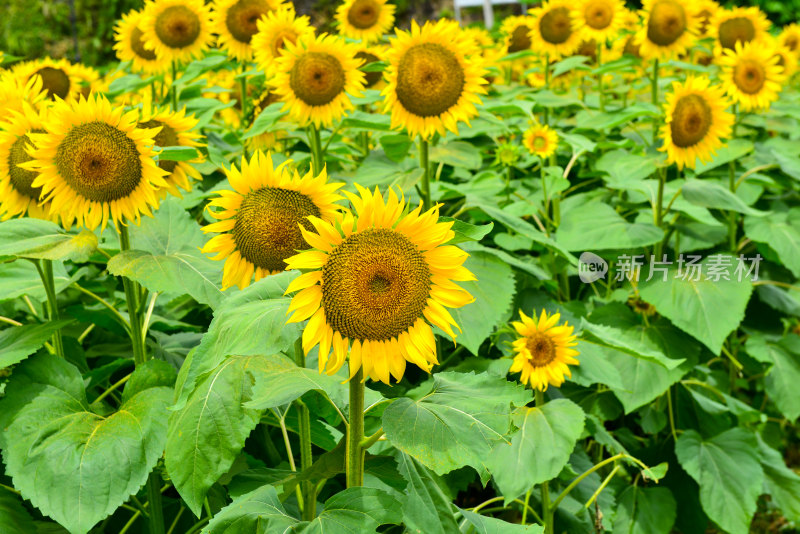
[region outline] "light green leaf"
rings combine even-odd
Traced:
[[[511,523],[495,518],[481,515],[477,513],[464,509],[460,509],[463,516],[474,528],[478,534],[542,534],[544,531],[544,527],[540,525],[524,525]]]
[[[283,117],[289,112],[283,109],[284,104],[281,102],[276,102],[271,104],[262,110],[255,119],[252,125],[243,137],[243,139],[248,139],[256,136],[268,131]]]
[[[47,298],[42,283],[41,278],[35,266],[30,261],[15,261],[10,263],[2,264],[0,271],[0,300],[7,300],[17,298],[26,295],[44,302]],[[60,260],[53,263],[55,289],[58,294],[84,275],[87,271],[86,267],[79,268],[71,277]]]
[[[585,110],[578,113],[576,119],[576,129],[581,130],[599,131],[611,129],[626,124],[634,119],[641,117],[652,117],[657,116],[657,112],[651,106],[639,105],[634,104],[621,111],[610,112],[606,113]]]
[[[449,217],[439,217],[439,222],[453,222],[451,229],[456,235],[446,244],[451,245],[472,241],[479,241],[493,229],[494,224],[490,222],[486,224],[478,225],[471,224],[460,220]]]
[[[560,225],[556,235],[556,241],[566,249],[572,251],[623,249],[630,249],[654,244],[663,238],[663,231],[650,223],[629,223],[610,206],[603,203],[590,201],[579,205],[571,203],[562,206],[563,211]]]
[[[746,236],[754,241],[767,244],[776,251],[782,262],[796,277],[800,277],[800,208],[794,208],[785,212],[772,211],[769,217],[745,217],[744,226]]]
[[[196,148],[187,146],[170,146],[166,147],[162,147],[160,151],[156,153],[157,157],[159,161],[187,161],[195,159],[198,157],[198,152]]]
[[[595,165],[596,169],[608,174],[609,178],[604,180],[612,187],[622,189],[641,181],[653,174],[660,158],[654,155],[633,154],[623,150],[619,149],[607,152],[597,159]]]
[[[77,234],[65,232],[58,224],[45,220],[29,218],[10,219],[0,224],[0,256],[13,256],[36,259],[86,261],[91,254],[97,247],[97,236],[92,232],[84,230]]]
[[[753,335],[747,340],[746,350],[749,355],[761,362],[772,363],[772,367],[767,372],[765,383],[767,393],[778,408],[790,421],[795,421],[800,415],[800,397],[797,393],[797,386],[800,382],[800,336],[790,334],[776,341],[768,339],[759,335]]]
[[[641,487],[634,485],[626,488],[619,496],[617,500],[617,510],[614,518],[612,534],[670,534],[676,518],[677,504],[670,490],[662,487]]]
[[[761,437],[757,434],[758,448],[761,464],[764,471],[766,487],[785,517],[796,523],[800,523],[800,475],[789,469],[780,453],[766,444]]]
[[[451,501],[437,484],[432,475],[427,469],[413,458],[405,454],[401,453],[397,456],[399,472],[407,482],[403,503],[403,519],[406,526],[414,533],[435,534],[459,534],[460,532],[454,516]]]
[[[684,360],[674,360],[668,357],[650,340],[637,335],[633,332],[613,327],[591,323],[582,318],[581,326],[583,336],[596,343],[613,348],[637,358],[642,358],[661,365],[667,369],[674,369]]]
[[[380,525],[390,523],[400,524],[402,517],[401,503],[393,496],[384,490],[365,487],[353,487],[344,490],[330,497],[325,503],[323,512],[310,523],[302,523],[296,532],[306,534],[361,534],[365,532],[375,532]]]
[[[752,208],[747,205],[737,196],[718,182],[710,180],[702,180],[694,179],[688,181],[682,186],[681,191],[682,196],[689,202],[702,207],[734,211],[752,216],[763,216],[768,213]]]
[[[266,485],[236,499],[230,504],[217,513],[203,530],[201,534],[270,534],[274,532],[288,532],[299,521],[286,512],[281,503],[274,487]]]
[[[151,359],[137,366],[125,386],[122,396],[122,402],[124,403],[140,392],[155,387],[166,387],[171,389],[174,385],[177,375],[173,366],[163,360]]]
[[[429,157],[432,164],[442,163],[456,167],[461,167],[469,169],[480,169],[482,162],[482,158],[480,150],[474,144],[463,141],[450,141],[430,148],[430,153]]]
[[[397,162],[401,161],[406,158],[413,143],[407,134],[387,134],[380,137],[379,140],[381,146],[384,150],[385,155],[391,160]]]
[[[724,146],[718,149],[712,160],[708,162],[697,161],[695,168],[695,174],[698,176],[706,172],[729,162],[738,160],[753,150],[754,146],[752,142],[746,139],[732,139]]]
[[[39,349],[55,332],[73,321],[68,319],[40,324],[14,326],[0,331],[0,346],[2,350],[0,354],[0,368],[11,366],[19,362]]]

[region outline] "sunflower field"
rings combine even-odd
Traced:
[[[399,24],[399,8],[386,0],[344,0],[329,27],[317,28],[298,6],[278,0],[148,0],[113,22],[115,63],[90,66],[59,58],[0,57],[0,534],[542,533],[547,534],[800,533],[800,78],[800,25],[772,23],[759,8],[700,0],[646,0],[636,8],[619,0],[547,0],[488,29],[443,18]]]

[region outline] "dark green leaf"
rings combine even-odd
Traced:
[[[2,350],[0,354],[0,368],[11,366],[19,362],[39,349],[55,332],[73,321],[68,319],[40,324],[24,325],[7,328],[0,331],[0,346]]]
[[[450,500],[437,484],[432,475],[427,469],[413,458],[405,454],[401,453],[397,456],[400,474],[408,481],[403,502],[403,519],[405,524],[412,532],[420,534],[460,534],[454,515]]]
[[[650,487],[628,486],[617,499],[618,506],[614,520],[612,534],[669,534],[675,521],[677,504],[669,489],[660,487]]]

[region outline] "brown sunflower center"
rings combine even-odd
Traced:
[[[108,202],[125,197],[134,191],[142,179],[142,165],[139,152],[135,142],[122,131],[104,122],[95,121],[72,127],[57,147],[55,159],[56,167],[59,173],[70,187],[84,197],[97,202]]]
[[[572,25],[569,8],[565,7],[557,7],[550,10],[542,16],[539,22],[540,33],[545,41],[551,44],[560,44],[566,42],[572,34]]]
[[[547,141],[544,136],[540,134],[535,134],[532,141],[532,145],[536,151],[540,151],[546,148],[547,144]]]
[[[157,16],[155,24],[155,32],[160,41],[170,48],[179,49],[188,47],[195,43],[201,32],[201,22],[198,14],[188,7],[181,5],[174,5],[167,8]]]
[[[700,21],[699,27],[699,31],[700,35],[704,35],[707,33],[708,27],[710,23],[712,14],[708,9],[702,9],[697,15]]]
[[[738,89],[747,94],[756,94],[761,90],[765,83],[766,75],[764,67],[758,62],[754,60],[746,59],[740,61],[734,69],[733,78]]]
[[[130,46],[134,53],[141,58],[150,61],[157,59],[154,50],[149,50],[144,47],[143,32],[136,26],[132,31],[130,37]]]
[[[430,271],[424,257],[417,247],[404,235],[388,229],[369,229],[348,237],[331,252],[323,269],[322,282],[322,302],[328,324],[345,338],[363,340],[387,340],[395,337],[406,331],[421,317],[430,293]]]
[[[537,332],[527,338],[526,343],[526,347],[531,355],[530,364],[535,367],[542,367],[547,365],[553,361],[556,357],[556,347],[554,342],[551,337],[541,332]]]
[[[796,51],[798,47],[798,44],[800,44],[800,40],[797,35],[790,35],[785,39],[784,43],[787,48],[792,51]]]
[[[324,52],[305,52],[296,62],[290,73],[290,87],[298,98],[310,106],[323,106],[331,102],[343,92],[345,84],[345,72],[339,60],[334,56]]]
[[[679,39],[687,29],[687,14],[683,6],[679,2],[672,0],[659,0],[652,6],[648,20],[647,33],[647,38],[652,42],[659,46],[669,46]]]
[[[303,238],[298,225],[301,224],[309,230],[314,230],[307,218],[312,215],[319,217],[320,210],[309,197],[297,191],[272,187],[264,187],[249,193],[245,196],[237,213],[232,233],[237,249],[244,258],[256,266],[271,271],[282,271],[286,269],[285,259],[299,251],[309,247]]]
[[[347,14],[347,18],[349,23],[356,28],[361,29],[367,29],[371,28],[378,22],[381,6],[373,0],[356,0],[351,7]]]
[[[606,28],[612,23],[614,16],[614,6],[606,0],[593,0],[585,4],[584,9],[584,15],[585,23],[590,27],[597,30],[601,30]]]
[[[680,98],[675,105],[670,125],[673,143],[680,148],[690,147],[701,141],[709,131],[712,121],[712,111],[709,105],[702,96],[695,94],[690,94]]]
[[[509,43],[508,52],[511,53],[530,49],[532,44],[529,34],[531,29],[525,25],[519,25],[514,28],[509,37]]]
[[[177,132],[171,127],[162,121],[154,120],[143,122],[138,123],[138,128],[155,128],[162,127],[161,131],[154,137],[155,145],[162,147],[180,146],[180,144]],[[170,173],[172,173],[177,165],[177,161],[169,161],[165,160],[158,163],[159,167]]]
[[[71,83],[69,77],[66,72],[59,68],[49,67],[43,67],[35,72],[34,75],[39,75],[42,79],[43,88],[51,99],[57,96],[62,99],[66,98],[69,93]]]
[[[371,72],[365,72],[365,85],[367,88],[371,88],[381,81],[382,77],[382,72],[373,71]],[[356,53],[355,57],[364,61],[363,65],[367,65],[374,62],[379,61],[378,57],[368,52],[360,51]]]
[[[588,40],[583,40],[578,47],[575,54],[585,56],[591,59],[591,62],[594,63],[597,57],[597,41],[594,39],[590,39]]]
[[[754,39],[756,31],[754,24],[748,17],[736,17],[725,21],[720,24],[718,32],[720,45],[724,48],[729,49],[734,49],[736,42],[746,43]]]
[[[633,35],[628,37],[625,44],[623,51],[624,54],[627,54],[638,58],[641,57],[640,50],[640,45],[636,44],[636,41]]]
[[[32,159],[27,153],[27,149],[32,146],[30,138],[26,135],[21,135],[11,146],[9,152],[7,161],[11,183],[14,189],[19,193],[35,200],[39,199],[42,191],[41,188],[34,188],[30,186],[38,174],[38,173],[21,168],[18,165],[28,162]],[[37,130],[32,133],[44,133],[44,130]]]
[[[411,47],[403,55],[398,65],[396,94],[399,101],[409,112],[422,117],[438,116],[457,104],[463,91],[465,78],[463,69],[455,54],[440,44],[430,43],[422,43]]]
[[[257,25],[257,21],[269,12],[270,8],[266,0],[240,0],[228,9],[225,22],[227,28],[236,40],[245,43],[250,43],[253,36],[258,30]]]

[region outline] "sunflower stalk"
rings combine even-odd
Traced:
[[[38,271],[44,287],[47,298],[48,306],[48,315],[49,321],[56,321],[60,318],[57,301],[57,296],[55,291],[55,287],[52,260],[42,259],[41,263],[37,260],[33,260]],[[61,358],[65,358],[61,329],[54,331],[52,338],[54,351]]]
[[[363,378],[363,369],[359,369],[349,382],[349,424],[347,433],[346,456],[346,484],[348,488],[363,485],[363,475],[364,449],[362,445],[364,430],[364,394],[365,386]]]
[[[659,68],[659,60],[655,59],[653,62],[653,69],[651,82],[651,101],[654,106],[658,106],[658,101],[659,95],[658,90]],[[654,146],[657,140],[659,122],[657,114],[653,120],[653,125],[652,142]]]
[[[133,348],[134,362],[137,367],[146,361],[146,355],[142,333],[142,320],[139,310],[139,286],[135,281],[123,276],[122,279],[126,297],[128,309],[130,329],[129,333],[131,338]],[[122,252],[130,250],[130,240],[127,226],[124,222],[119,225],[120,251]]]
[[[301,462],[301,472],[310,468],[313,462],[310,423],[310,413],[309,409],[305,403],[298,399],[296,402],[298,413],[298,420],[300,444]],[[303,499],[303,520],[310,521],[314,520],[316,509],[316,487],[314,481],[305,481],[301,483],[301,488]],[[302,336],[296,340],[294,354],[296,363],[300,368],[305,368],[305,357],[302,345]]]
[[[318,176],[324,168],[324,164],[323,147],[321,141],[320,130],[316,125],[312,123],[309,128],[310,128],[308,136],[312,154],[312,168],[313,176]]]
[[[544,527],[544,534],[553,534],[554,530],[554,512],[557,505],[553,506],[550,500],[549,485],[546,481],[541,484],[542,516]],[[535,403],[536,407],[541,409],[544,405],[545,401],[543,391],[537,387],[535,390]]]
[[[605,99],[603,83],[603,74],[601,71],[598,75],[598,81],[597,79],[598,86],[599,106],[601,112],[605,112]],[[599,71],[602,66],[602,42],[598,40],[596,56],[597,68]]]
[[[422,185],[421,194],[422,192],[423,208],[425,211],[432,207],[431,201],[430,184],[430,171],[431,171],[429,159],[429,144],[426,139],[420,138],[419,144],[420,162],[420,166],[423,170]]]
[[[177,79],[177,61],[173,60],[171,65],[172,73],[171,87],[170,90],[171,95],[172,107],[173,111],[177,112],[178,108],[178,99],[176,79]]]

